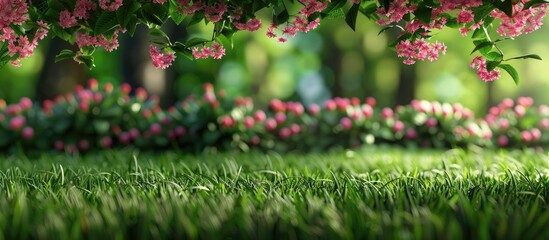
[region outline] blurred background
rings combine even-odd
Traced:
[[[120,37],[120,47],[111,54],[99,49],[94,55],[96,67],[91,70],[70,60],[54,63],[54,58],[61,50],[73,47],[58,40],[44,40],[33,56],[23,61],[22,67],[7,66],[0,70],[0,97],[12,103],[26,96],[38,101],[51,98],[58,94],[72,91],[77,84],[82,84],[92,77],[103,83],[110,82],[116,85],[127,82],[135,87],[142,86],[152,93],[161,96],[162,105],[166,106],[200,88],[203,83],[210,82],[226,90],[229,96],[252,96],[261,107],[273,98],[301,101],[307,104],[320,103],[331,97],[375,97],[381,106],[392,106],[409,103],[413,98],[449,102],[460,102],[479,114],[484,114],[488,107],[507,97],[532,96],[538,103],[549,103],[549,46],[546,39],[549,35],[548,18],[545,26],[535,32],[500,44],[507,57],[531,53],[539,54],[545,61],[527,60],[516,60],[512,63],[520,73],[521,83],[517,86],[507,74],[502,71],[502,78],[492,83],[484,83],[468,65],[474,56],[469,54],[474,47],[470,40],[461,36],[457,30],[450,29],[435,34],[434,39],[446,43],[448,47],[448,53],[435,62],[420,62],[412,66],[406,66],[396,56],[395,51],[387,47],[395,37],[396,33],[386,32],[378,35],[380,27],[360,15],[355,33],[341,20],[324,20],[318,29],[305,34],[301,34],[285,43],[280,43],[265,36],[265,27],[253,33],[235,33],[233,48],[226,42],[227,54],[222,60],[191,60],[179,55],[172,67],[166,70],[157,70],[151,65],[148,53],[149,38],[146,29],[138,29],[135,37]],[[211,36],[211,26],[197,26],[187,30],[168,25],[163,29],[174,39],[184,40],[195,35]]]

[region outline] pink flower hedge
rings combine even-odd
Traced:
[[[17,103],[7,105],[4,100],[0,100],[0,150],[11,152],[23,150],[47,151],[52,150],[73,153],[124,147],[154,150],[171,149],[181,149],[185,152],[271,150],[282,152],[293,151],[325,151],[329,149],[353,148],[372,144],[395,145],[414,148],[449,148],[475,146],[494,148],[547,147],[549,142],[549,107],[542,105],[537,108],[531,98],[523,97],[515,101],[507,99],[491,109],[488,115],[480,119],[474,117],[470,110],[458,104],[454,104],[414,100],[410,104],[393,108],[378,107],[374,98],[333,98],[320,105],[305,106],[298,102],[284,102],[277,99],[272,100],[267,109],[256,109],[251,98],[228,98],[223,90],[217,90],[210,84],[204,85],[202,91],[183,100],[166,109],[159,108],[157,97],[150,95],[139,87],[131,97],[129,84],[116,88],[109,84],[99,86],[96,80],[91,80],[86,88],[80,86],[72,93],[38,104],[25,97]]]

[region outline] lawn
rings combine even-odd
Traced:
[[[46,239],[195,238],[242,238],[265,239],[327,238],[452,239],[486,239],[499,238],[520,239],[549,238],[549,165],[548,153],[527,151],[484,151],[480,150],[418,151],[379,147],[319,154],[295,154],[257,153],[235,154],[185,155],[172,152],[158,154],[134,152],[130,150],[93,153],[81,156],[74,156],[46,154],[30,158],[22,156],[0,157],[0,239]]]

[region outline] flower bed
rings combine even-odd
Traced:
[[[24,97],[19,103],[8,105],[0,99],[0,149],[9,152],[20,150],[54,150],[72,153],[129,146],[145,149],[182,149],[188,152],[213,151],[247,151],[251,149],[283,151],[323,151],[335,148],[352,148],[367,144],[382,144],[401,145],[406,147],[441,148],[466,147],[470,146],[515,148],[548,146],[549,140],[549,107],[543,105],[535,108],[532,98],[522,97],[515,102],[509,98],[492,108],[486,117],[476,120],[470,110],[458,104],[452,104],[414,100],[409,105],[399,106],[394,109],[377,107],[375,99],[369,97],[363,101],[357,98],[336,98],[326,101],[323,106],[315,105],[305,106],[297,102],[283,102],[274,98],[267,109],[256,109],[251,98],[227,99],[223,90],[215,91],[213,85],[207,83],[200,94],[188,97],[165,110],[160,108],[157,97],[148,95],[144,89],[136,89],[134,97],[129,95],[131,89],[127,84],[115,89],[110,83],[100,87],[96,80],[90,80],[87,88],[79,87],[73,93],[58,97],[52,101],[46,100],[40,106]]]

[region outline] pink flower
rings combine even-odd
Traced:
[[[254,113],[254,119],[258,122],[262,122],[266,119],[266,115],[264,111],[260,110],[259,110]]]
[[[463,7],[461,11],[457,16],[457,22],[460,23],[468,23],[473,21],[474,19],[474,15],[472,11],[471,10],[467,10],[464,8]]]
[[[122,93],[126,94],[126,95],[130,93],[131,91],[131,86],[127,83],[123,83],[120,88]]]
[[[430,118],[425,122],[427,123],[425,123],[428,128],[432,128],[437,126],[438,122],[435,118]]]
[[[116,11],[123,3],[123,0],[99,0],[99,6],[104,10],[112,11]],[[159,0],[154,0],[157,1]]]
[[[407,130],[405,134],[406,138],[411,139],[415,139],[417,137],[417,133],[415,129],[411,128],[407,129]]]
[[[279,137],[283,139],[285,139],[291,136],[291,130],[288,128],[281,128],[279,131]]]
[[[370,118],[373,114],[373,107],[372,109],[371,105],[367,104],[368,105],[363,105],[362,108],[362,112],[365,118]]]
[[[112,139],[108,136],[103,137],[100,141],[100,146],[104,148],[111,148],[112,144]]]
[[[119,140],[121,144],[126,145],[130,143],[132,139],[132,137],[130,133],[124,132],[119,135]]]
[[[283,124],[286,120],[286,114],[285,114],[281,112],[275,114],[275,119],[277,124]]]
[[[506,119],[502,119],[499,121],[499,125],[500,129],[503,129],[504,130],[509,128],[509,121]]]
[[[89,104],[86,102],[80,102],[79,105],[79,110],[83,112],[88,112],[89,108]]]
[[[311,104],[308,109],[309,113],[313,116],[315,116],[319,114],[320,113],[320,109],[319,105],[315,104]]]
[[[524,106],[520,105],[516,105],[514,109],[515,114],[519,117],[523,117],[526,113],[526,110]]]
[[[397,133],[398,133],[404,130],[405,127],[403,122],[398,120],[394,123],[393,127],[393,131]]]
[[[366,104],[372,107],[375,107],[376,105],[376,99],[372,97],[367,97],[366,100]]]
[[[33,138],[34,134],[34,129],[32,127],[28,127],[28,126],[24,128],[23,127],[22,134],[23,138],[29,140]]]
[[[330,99],[325,102],[324,106],[326,110],[331,111],[335,110],[337,107],[336,103],[332,100]]]
[[[220,118],[220,122],[223,127],[229,128],[235,125],[235,123],[234,119],[227,115],[225,115]]]
[[[195,59],[202,59],[206,58],[211,57],[215,59],[221,59],[225,54],[225,50],[222,45],[216,42],[213,42],[210,47],[204,46],[202,48],[194,47],[192,51],[192,53]]]
[[[63,151],[64,149],[64,142],[59,140],[57,140],[56,142],[55,140],[54,147],[55,149],[59,151]]]
[[[487,82],[492,81],[499,78],[501,73],[497,70],[493,70],[489,71],[487,69],[486,60],[485,58],[481,56],[476,56],[472,61],[470,67],[477,70],[477,75],[483,80]]]
[[[158,135],[162,132],[162,128],[160,124],[158,123],[153,123],[150,127],[150,129],[149,129],[152,135]]]
[[[84,151],[88,150],[90,146],[89,141],[85,140],[80,140],[78,143],[78,148],[83,151]]]
[[[502,104],[500,104],[503,109],[508,109],[513,107],[514,106],[514,102],[513,100],[509,98],[505,98],[501,103]]]
[[[269,107],[275,112],[285,112],[287,108],[286,104],[278,99],[275,99],[271,100]]]
[[[260,136],[252,136],[250,140],[250,143],[253,145],[258,145],[261,141],[262,140],[258,137]]]
[[[532,106],[534,102],[533,98],[529,97],[519,97],[517,100],[517,105],[520,105],[526,108]]]
[[[277,123],[275,119],[272,118],[268,118],[265,123],[265,127],[268,131],[272,131],[273,130],[277,127]]]
[[[181,136],[185,135],[186,131],[186,129],[182,126],[177,126],[175,129],[176,138],[177,137],[181,137]]]
[[[290,127],[290,131],[291,129],[292,134],[297,134],[301,131],[301,127],[297,124],[293,123],[295,124],[292,124]]]
[[[541,139],[542,134],[540,130],[538,128],[534,128],[530,130],[530,132],[532,136],[533,140],[537,141]]]
[[[533,139],[533,138],[532,134],[528,131],[522,131],[520,134],[522,140],[527,143],[531,142]]]
[[[16,116],[10,120],[10,129],[16,131],[20,129],[25,125],[26,121],[25,117],[23,116]]]
[[[77,21],[75,16],[71,15],[71,12],[67,10],[65,10],[60,12],[59,21],[60,26],[63,28],[68,28],[73,27],[77,25]]]
[[[498,142],[498,146],[502,147],[506,147],[508,145],[509,141],[507,137],[503,135],[501,136],[499,136],[497,142]]]
[[[136,139],[138,138],[140,134],[139,130],[135,129],[137,128],[133,128],[129,130],[129,135],[132,139]]]
[[[388,108],[384,108],[381,113],[381,115],[383,119],[387,119],[393,116],[393,112],[392,109]]]
[[[19,104],[21,107],[23,111],[30,110],[28,109],[32,108],[33,103],[32,102],[29,98],[25,97],[20,100]]]
[[[150,45],[149,51],[152,61],[153,65],[157,68],[165,69],[172,65],[172,63],[175,59],[176,57],[174,53],[172,52],[163,52],[157,47],[153,45]]]
[[[340,124],[343,128],[344,129],[348,129],[352,128],[352,120],[349,118],[345,117],[340,120]]]
[[[541,119],[539,124],[542,129],[549,129],[549,119],[545,118],[543,119]]]
[[[245,116],[244,123],[244,124],[246,128],[250,128],[254,126],[255,122],[253,117],[247,116],[246,118]]]
[[[302,104],[301,103],[297,103],[291,102],[292,103],[288,103],[288,110],[294,114],[294,115],[299,116],[303,114],[304,110],[304,108]]]

